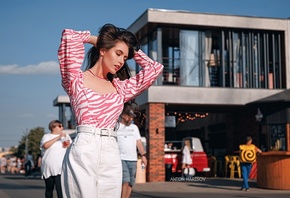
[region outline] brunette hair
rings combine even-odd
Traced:
[[[86,56],[87,61],[87,65],[85,70],[87,70],[94,66],[100,56],[100,49],[109,49],[113,48],[116,44],[117,42],[122,41],[128,46],[129,50],[128,56],[128,60],[133,58],[134,54],[134,51],[136,51],[140,49],[140,45],[138,40],[137,38],[133,33],[122,28],[119,28],[111,24],[106,24],[100,28],[96,46],[93,46],[88,52]],[[114,77],[117,77],[121,80],[127,79],[131,76],[129,67],[128,66],[127,62],[125,62],[122,68],[116,72],[115,76],[112,74],[108,73],[107,78],[111,81],[112,81]]]
[[[136,114],[138,110],[138,105],[135,101],[134,99],[130,101],[129,101],[124,104],[124,107],[122,112],[121,115],[125,114],[126,115],[133,116],[131,117],[136,117],[136,116],[135,112]]]
[[[48,127],[50,131],[54,130],[52,129],[59,125],[63,125],[62,124],[59,120],[53,120],[49,123]]]
[[[115,126],[114,129],[116,131],[118,130],[120,125],[119,122],[121,122],[122,118],[122,115],[126,115],[131,116],[134,118],[136,118],[138,114],[139,116],[140,114],[138,105],[135,101],[135,99],[133,99],[129,101],[125,103],[124,102],[123,109],[123,110],[118,119],[118,121]]]

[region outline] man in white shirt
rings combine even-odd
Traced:
[[[140,132],[137,126],[132,123],[135,116],[134,111],[133,105],[130,105],[130,103],[126,103],[123,111],[120,117],[120,119],[117,134],[120,155],[122,162],[123,175],[122,182],[122,198],[129,198],[132,191],[132,188],[135,184],[137,164],[138,157],[136,147],[141,155],[141,161],[145,167],[147,164],[146,152],[145,151],[141,139]]]

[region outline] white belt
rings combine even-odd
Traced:
[[[98,128],[91,126],[80,125],[76,127],[77,131],[77,133],[90,133],[96,135],[112,137],[117,137],[117,132],[112,128]]]

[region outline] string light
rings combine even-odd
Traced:
[[[166,113],[166,116],[175,116],[176,120],[176,124],[181,123],[188,121],[192,121],[198,119],[202,119],[208,116],[210,114],[206,113],[195,113],[181,112],[175,112],[171,113]],[[140,120],[140,124],[143,125],[145,121],[146,117],[146,114],[144,113],[139,112],[139,116],[137,116]]]
[[[165,115],[169,116],[173,115],[177,117],[176,118],[177,124],[181,122],[192,121],[198,119],[202,119],[206,117],[207,115],[208,117],[208,113],[193,113],[193,114],[186,112],[181,113],[179,112],[174,112],[172,113],[168,113]]]

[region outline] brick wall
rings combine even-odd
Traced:
[[[146,114],[147,116],[146,122],[147,128],[147,148],[148,156],[149,162],[148,160],[147,175],[147,181],[150,182],[154,182],[165,181],[165,174],[164,155],[165,133],[165,129],[164,125],[165,121],[165,106],[164,104],[156,103],[152,103],[148,105],[148,106]]]

